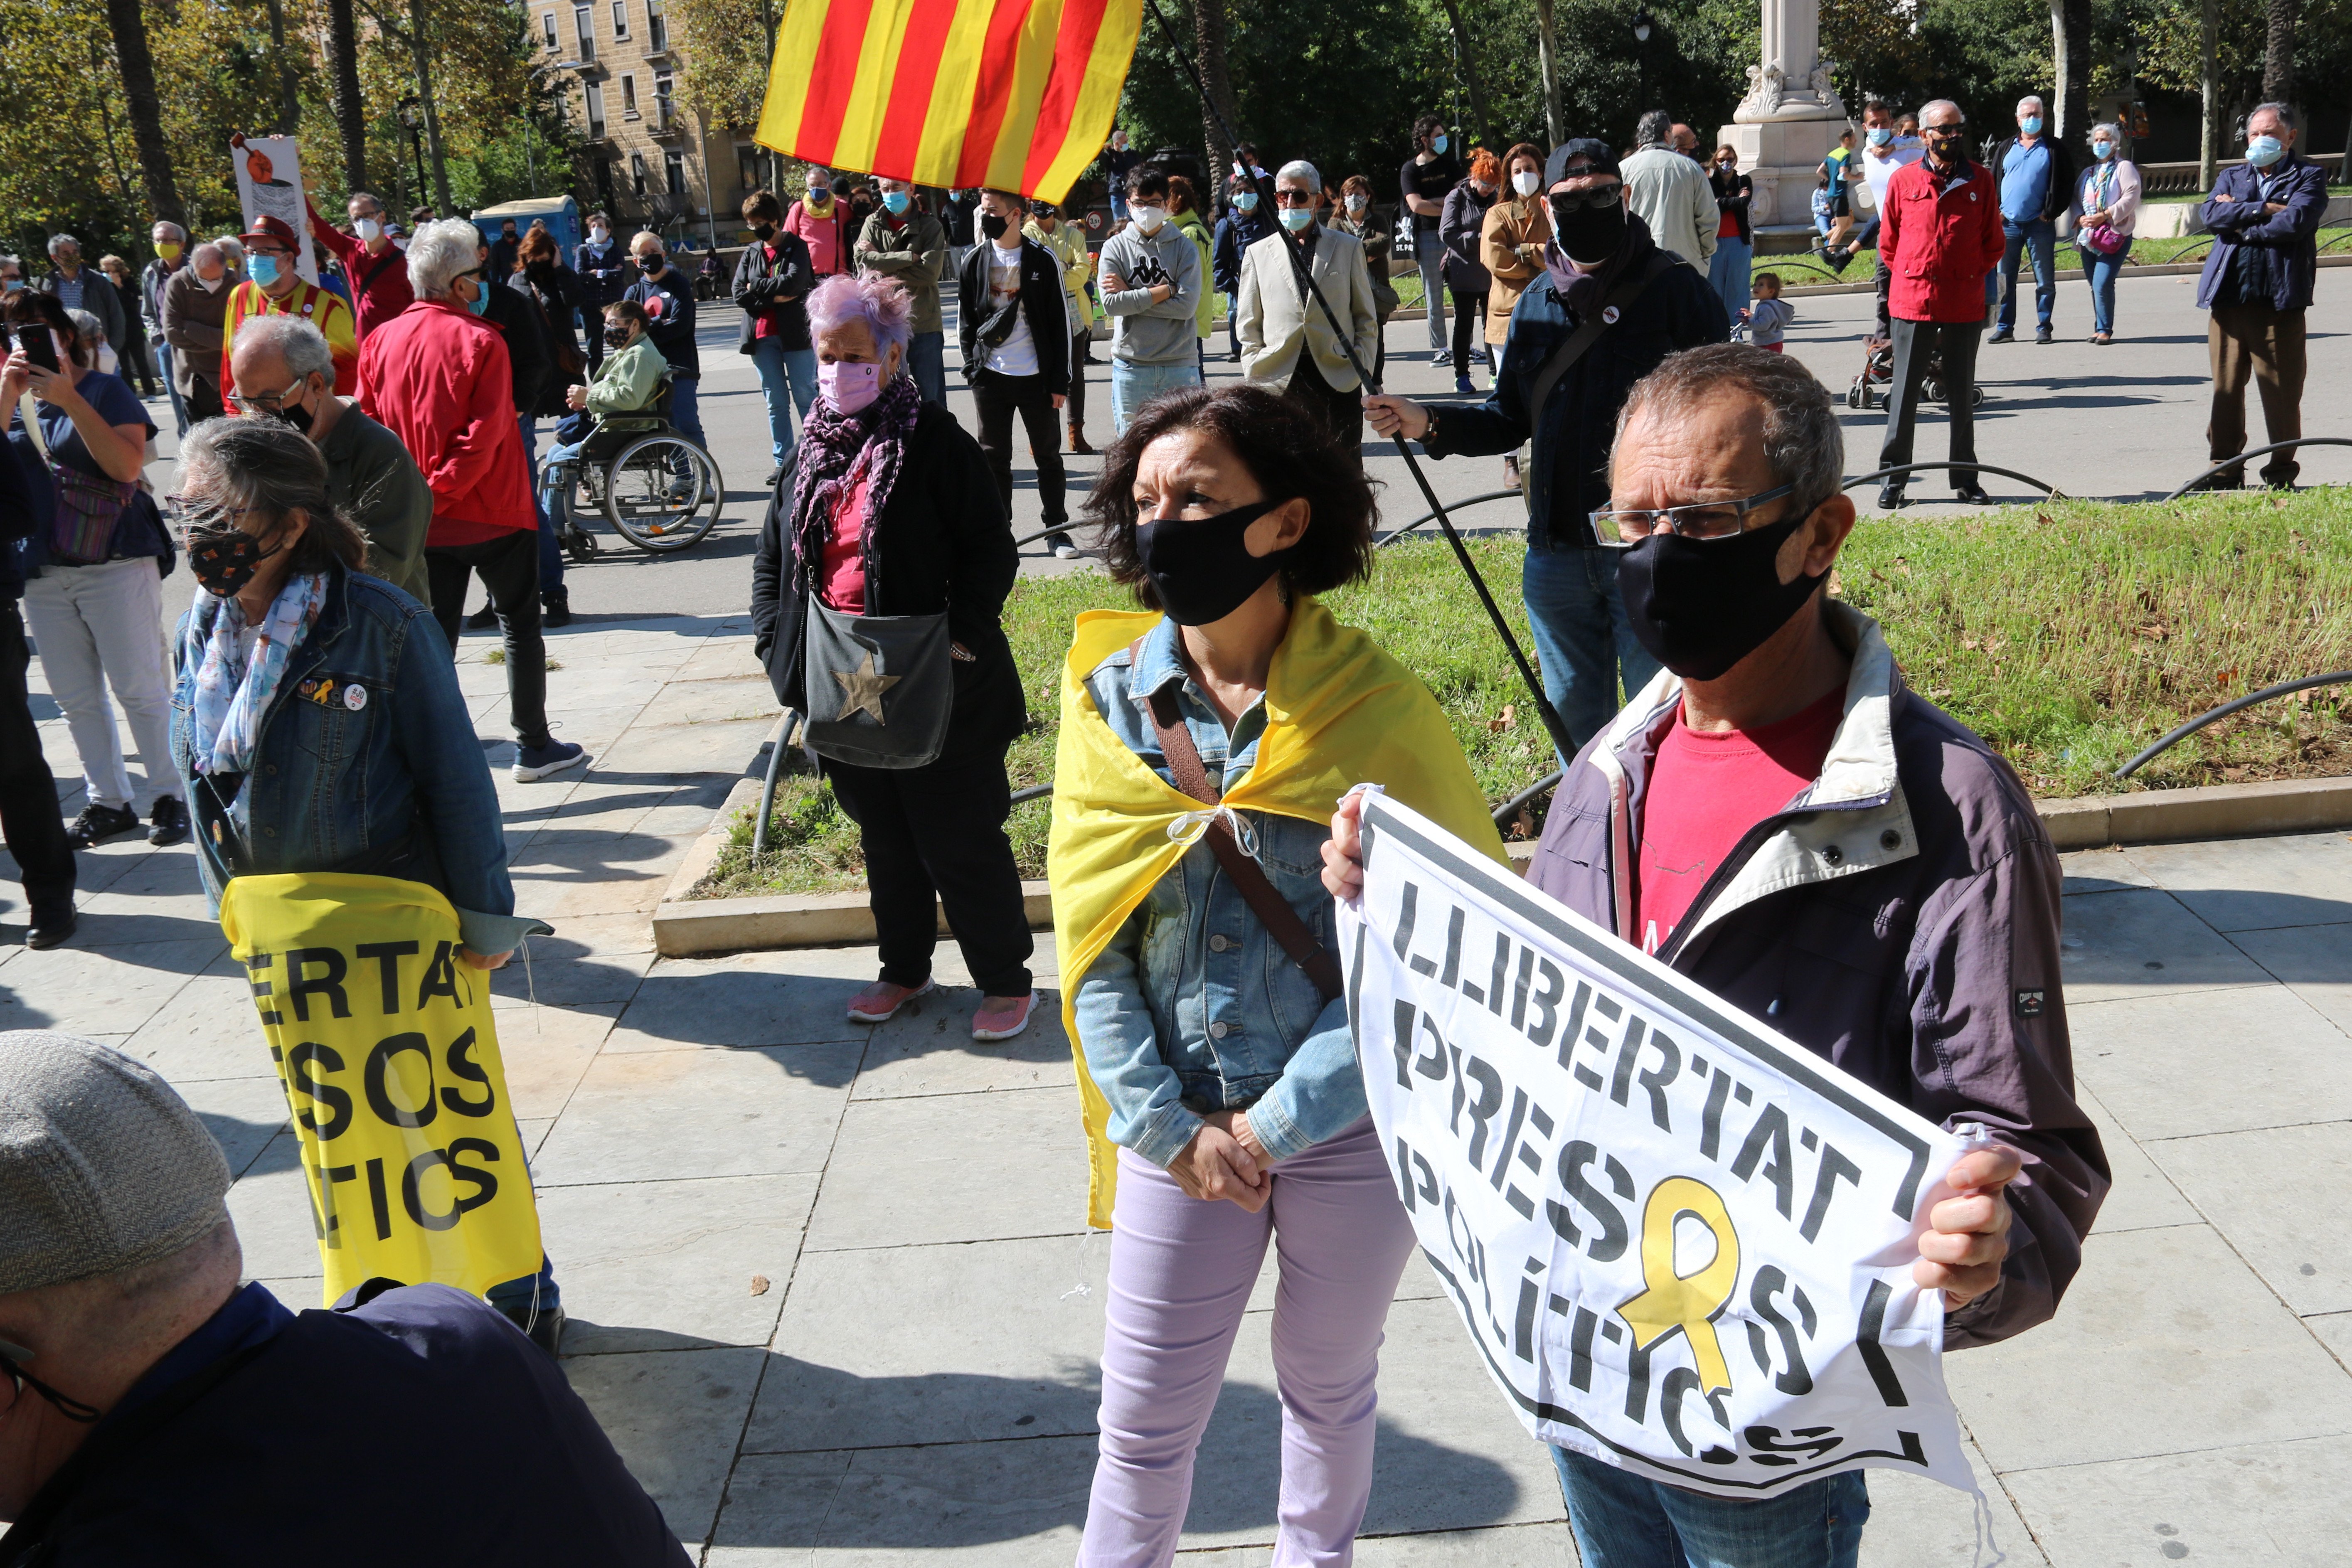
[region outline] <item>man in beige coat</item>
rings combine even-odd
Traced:
[[[1714,248],[1721,215],[1703,166],[1670,145],[1674,124],[1664,110],[1643,113],[1637,126],[1638,151],[1621,164],[1629,209],[1643,219],[1657,246],[1682,257],[1705,273]]]
[[[1361,363],[1372,365],[1379,347],[1379,322],[1361,242],[1314,221],[1323,185],[1318,170],[1302,160],[1286,163],[1275,177],[1278,219],[1288,232],[1261,238],[1245,251],[1234,310],[1246,378],[1275,386],[1326,420],[1342,444],[1360,448],[1362,419],[1360,399],[1365,390],[1328,319],[1297,277],[1290,253],[1291,235],[1311,254],[1313,279],[1342,323]]]

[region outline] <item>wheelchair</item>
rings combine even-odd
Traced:
[[[600,420],[575,458],[542,469],[542,485],[561,500],[560,515],[552,518],[562,547],[575,563],[592,561],[600,551],[595,534],[581,524],[581,512],[598,513],[625,539],[647,553],[665,554],[686,551],[705,537],[719,520],[724,499],[724,478],[710,453],[669,425],[672,386],[666,378],[654,401],[639,412]]]

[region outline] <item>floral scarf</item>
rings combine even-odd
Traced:
[[[867,613],[877,613],[874,573],[873,526],[887,503],[904,467],[908,442],[920,416],[921,397],[910,376],[903,371],[883,385],[874,403],[856,414],[842,414],[822,396],[813,402],[805,416],[793,482],[793,541],[802,582],[811,583],[821,567],[825,538],[841,499],[867,485],[868,505],[860,527],[860,552],[865,569]]]
[[[258,743],[260,721],[280,683],[293,651],[314,624],[325,597],[325,574],[294,575],[280,590],[264,617],[250,658],[240,654],[239,642],[247,622],[236,600],[199,592],[190,611],[182,649],[182,665],[197,664],[190,744],[193,765],[199,773],[243,775],[250,771]],[[242,830],[247,819],[248,793],[240,791],[230,805],[231,818]]]

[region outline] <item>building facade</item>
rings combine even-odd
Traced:
[[[577,194],[584,211],[600,207],[611,214],[618,232],[651,228],[673,242],[689,237],[698,248],[738,242],[740,203],[756,184],[755,147],[726,127],[709,127],[681,105],[676,86],[684,68],[670,34],[663,0],[530,0],[541,68],[562,70],[575,79],[565,97],[586,139],[587,178]]]

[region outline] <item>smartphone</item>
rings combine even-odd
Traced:
[[[19,325],[15,330],[16,342],[32,363],[53,373],[61,370],[50,330],[46,321],[28,325]]]

